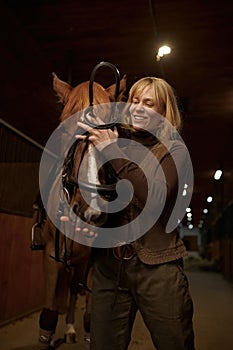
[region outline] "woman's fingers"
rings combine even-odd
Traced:
[[[81,122],[77,122],[77,126],[80,127],[86,131],[90,132],[90,131],[94,129],[88,125]]]
[[[117,139],[119,135],[118,132],[116,125],[115,127],[114,125],[114,130],[113,131],[115,135],[115,136]]]
[[[89,238],[95,238],[99,235],[96,232],[92,231],[85,227],[84,228],[78,227],[76,227],[76,232],[80,233],[86,237]]]
[[[86,135],[80,135],[79,134],[75,135],[76,140],[77,139],[81,139],[84,140],[88,138],[88,136]]]
[[[77,125],[89,133],[88,136],[84,135],[76,135],[76,138],[79,139],[85,140],[87,138],[96,146],[97,146],[100,151],[108,145],[108,144],[117,140],[118,136],[117,128],[115,127],[113,132],[111,129],[101,129],[93,128],[81,122],[78,122]]]
[[[90,134],[93,129],[89,126],[81,122],[77,122],[77,126],[82,128],[82,129],[86,131]],[[89,136],[89,135],[78,134],[76,135],[75,136],[76,139],[85,140],[90,137]]]

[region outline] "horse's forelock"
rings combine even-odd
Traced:
[[[109,94],[100,84],[96,83],[94,83],[94,99],[93,103],[96,104],[106,103],[110,102],[110,99]]]
[[[70,116],[79,111],[86,109],[89,105],[89,83],[88,81],[80,84],[71,90],[67,100],[67,102],[64,107],[63,111],[61,115],[60,120],[63,121],[69,117]],[[93,88],[93,97],[94,95],[93,103],[96,104],[106,103],[110,102],[110,98],[108,92],[99,84],[95,82],[94,81]]]

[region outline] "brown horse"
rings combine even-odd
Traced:
[[[52,345],[59,314],[66,312],[66,320],[67,328],[65,334],[65,338],[67,342],[75,342],[74,314],[78,293],[86,293],[88,302],[88,291],[83,288],[86,283],[91,249],[89,244],[81,244],[68,235],[68,237],[58,230],[51,218],[56,216],[59,209],[57,206],[52,204],[47,209],[48,214],[43,228],[43,232],[45,244],[44,265],[45,271],[45,302],[41,313],[39,322],[40,326],[39,341],[38,345],[39,349],[48,349]],[[75,133],[76,123],[84,115],[81,112],[89,107],[89,82],[84,82],[73,88],[67,83],[61,80],[53,73],[53,87],[60,101],[64,105],[60,119],[60,126],[66,125],[62,137],[68,139]],[[68,194],[69,198],[68,202],[74,213],[82,217],[97,226],[102,224],[103,217],[100,221],[101,212],[97,210],[91,211],[87,207],[78,205],[80,193],[79,188],[72,186],[72,191]],[[91,144],[85,145],[88,141],[84,141],[75,146],[73,152],[68,152],[65,160],[68,170],[72,170],[72,175],[76,177],[80,163],[83,158],[83,153],[90,149]],[[105,104],[114,101],[115,83],[106,89],[97,83],[93,83],[93,105]],[[90,324],[90,314],[89,303],[87,303],[87,308],[84,318],[84,326],[85,332],[89,332]],[[120,92],[118,97],[118,101],[122,100],[124,91],[126,90],[126,77],[124,76],[120,82]],[[52,185],[51,192],[59,192],[59,185],[62,174],[60,172]],[[67,128],[66,120],[76,114],[75,123],[70,123]],[[68,216],[64,215],[59,217],[61,222],[65,225],[69,219]],[[65,152],[62,148],[60,152]],[[67,302],[69,294],[69,302]]]

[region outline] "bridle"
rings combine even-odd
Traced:
[[[119,122],[119,114],[117,111],[116,103],[111,103],[111,109],[110,113],[113,118],[111,119],[111,123],[105,124],[100,124],[100,125],[93,123],[87,118],[89,114],[94,120],[96,117],[93,112],[93,98],[94,94],[93,87],[94,82],[96,73],[98,69],[105,66],[110,68],[114,71],[116,85],[115,90],[114,98],[116,102],[119,95],[120,85],[120,74],[118,69],[111,63],[103,61],[96,65],[93,70],[90,77],[89,86],[89,107],[85,110],[84,115],[84,122],[93,128],[100,129],[111,129],[115,127]],[[106,199],[111,198],[117,198],[116,188],[117,178],[115,173],[113,169],[109,163],[108,170],[108,174],[109,178],[106,184],[93,184],[81,181],[76,178],[71,176],[69,179],[69,183],[79,188],[88,192],[96,193],[97,192],[101,195],[103,195]],[[97,153],[98,151],[97,147],[96,149]],[[80,142],[79,140],[75,142]]]
[[[80,156],[80,164],[81,164],[88,146],[88,136],[86,141],[78,140],[74,141],[68,152],[63,165],[62,178],[62,184],[60,200],[57,216],[57,220],[55,242],[55,256],[50,256],[57,261],[64,263],[67,267],[71,267],[71,259],[73,247],[73,240],[71,240],[71,244],[69,249],[67,249],[66,236],[64,239],[64,253],[62,259],[60,256],[60,230],[58,229],[61,223],[59,222],[60,218],[68,208],[72,195],[70,195],[70,188],[76,188],[93,193],[98,193],[107,200],[111,200],[117,198],[116,185],[118,180],[114,170],[108,162],[108,170],[106,184],[94,184],[78,180],[78,176],[76,177],[72,176],[73,159],[76,151],[76,147],[81,145],[82,142],[85,142],[85,146],[82,150],[82,154]],[[96,117],[93,112],[93,86],[96,73],[98,69],[105,66],[110,68],[113,70],[115,77],[116,85],[114,97],[116,102],[119,94],[120,84],[120,74],[117,68],[112,64],[108,62],[101,62],[95,66],[90,76],[89,89],[89,106],[84,113],[84,122],[93,128],[102,129],[109,129],[114,127],[119,121],[119,115],[116,110],[116,103],[112,103],[110,114],[112,118],[110,123],[99,125],[89,121],[88,115],[94,120]],[[78,218],[79,211],[75,213]],[[74,208],[70,208],[71,211]],[[75,136],[77,133],[76,129]]]

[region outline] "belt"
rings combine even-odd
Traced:
[[[125,244],[125,245],[113,247],[114,248],[105,248],[97,249],[97,255],[108,256],[112,256],[116,258],[118,260],[129,260],[133,258],[136,254],[136,252],[134,248],[131,244]]]

